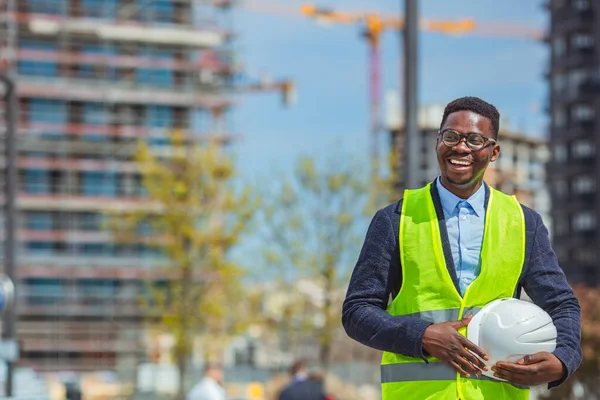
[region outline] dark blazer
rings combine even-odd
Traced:
[[[402,283],[399,249],[399,223],[402,204],[401,200],[378,211],[371,222],[359,257],[352,275],[342,310],[342,323],[348,335],[361,343],[379,350],[423,358],[422,342],[424,331],[431,324],[416,317],[392,316],[386,311],[389,300],[397,295]],[[522,204],[526,228],[526,240],[525,259],[515,296],[519,298],[522,287],[532,300],[551,315],[558,332],[556,355],[566,367],[568,378],[581,363],[582,353],[580,342],[581,328],[579,303],[567,281],[552,249],[548,233],[539,214]],[[457,289],[459,288],[440,199],[435,183],[430,186],[437,214],[448,271]],[[486,208],[489,200],[489,187],[484,183],[486,192],[485,203]],[[552,387],[559,385],[564,379],[548,385]]]
[[[320,380],[314,380],[310,379],[308,380],[298,381],[292,383],[281,392],[278,400],[325,400],[326,398],[323,386],[323,382]]]

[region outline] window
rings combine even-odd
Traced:
[[[103,255],[108,256],[113,254],[113,248],[112,244],[100,243],[80,243],[76,245],[77,249],[77,253],[84,255]]]
[[[116,15],[116,0],[81,0],[82,5],[83,13],[85,17],[90,17],[110,19],[114,19]]]
[[[67,4],[67,0],[51,0],[53,1],[45,0],[26,0],[29,12],[34,12],[40,14],[62,15],[66,15]]]
[[[594,248],[588,247],[581,247],[574,249],[574,257],[576,261],[586,263],[595,263],[596,261],[596,251]]]
[[[18,62],[18,72],[22,75],[46,77],[58,76],[58,64],[53,61],[37,61],[23,60]],[[48,42],[28,40],[23,40],[20,44],[21,50],[36,52],[52,52],[56,51],[56,45]]]
[[[573,214],[573,229],[576,231],[582,231],[580,232],[589,231],[593,231],[596,227],[596,217],[594,213],[590,211],[581,211]]]
[[[83,78],[87,78],[91,79],[98,78],[102,78],[109,79],[114,78],[114,67],[107,65],[97,65],[93,62],[86,62],[79,65],[78,70],[78,75]],[[105,44],[103,45],[86,44],[81,49],[81,54],[86,55],[104,56],[107,58],[115,54],[114,48],[110,45]]]
[[[26,254],[35,255],[50,255],[54,253],[54,247],[53,243],[49,242],[27,242],[25,246]]]
[[[84,103],[83,106],[83,123],[91,125],[104,125],[108,124],[110,120],[107,107],[103,104],[99,103]],[[109,136],[105,134],[88,134],[83,136],[84,139],[88,141],[99,142],[109,141]]]
[[[566,119],[567,121],[565,110],[562,108],[558,108],[557,106],[553,112],[553,124],[555,128],[561,128],[565,126],[566,124]]]
[[[595,42],[594,37],[590,34],[586,33],[573,33],[570,38],[570,45],[572,50],[585,50],[594,48]]]
[[[556,93],[562,92],[566,87],[566,82],[565,75],[562,73],[554,73],[552,77],[552,90]]]
[[[50,193],[49,174],[47,170],[35,169],[24,169],[23,180],[24,189],[26,193],[39,194]]]
[[[576,194],[587,194],[595,192],[596,184],[595,178],[591,176],[577,176],[573,181],[573,192]]]
[[[554,181],[554,187],[555,195],[559,198],[563,198],[567,196],[568,196],[568,187],[567,182],[563,179],[557,179],[555,180]]]
[[[564,55],[566,51],[566,46],[565,39],[562,37],[555,37],[552,43],[552,49],[554,57],[560,57]]]
[[[172,108],[168,106],[148,105],[147,120],[147,124],[151,127],[158,127],[167,128],[172,126]]]
[[[27,297],[27,304],[46,305],[53,303],[65,301],[67,294],[67,287],[64,281],[57,279],[27,278],[24,283],[25,294]]]
[[[562,236],[568,234],[569,226],[568,221],[562,214],[561,216],[557,216],[554,221],[554,228],[556,235],[558,235]]]
[[[85,124],[98,125],[103,125],[107,123],[109,119],[107,114],[107,110],[105,105],[100,103],[85,103],[83,106],[83,121]]]
[[[28,113],[26,118],[30,124],[35,124],[34,131],[46,139],[59,139],[65,137],[65,130],[63,125],[67,122],[68,115],[66,102],[62,101],[42,99],[31,99],[28,104]]]
[[[567,160],[567,151],[565,145],[561,144],[555,144],[554,147],[554,161],[561,163],[566,162]]]
[[[586,11],[590,9],[590,0],[573,0],[572,5],[575,10],[580,11]]]
[[[138,83],[145,85],[148,85],[160,87],[172,87],[174,82],[172,69],[167,68],[138,68],[136,75]],[[155,50],[145,50],[141,55],[154,60],[159,60],[162,62],[173,60],[173,53],[170,51],[153,49]]]
[[[88,171],[84,171],[82,174],[82,194],[92,196],[116,196],[117,190],[116,174],[114,172]]]
[[[53,221],[52,214],[48,212],[39,212],[27,212],[25,215],[25,225],[26,229],[35,230],[40,230],[44,231],[53,229]]]
[[[137,0],[138,5],[138,9],[142,11],[140,13],[140,17],[141,21],[171,23],[173,20],[173,5],[171,0],[156,0],[149,2],[146,0]]]
[[[577,104],[571,108],[571,120],[574,122],[590,121],[594,119],[595,114],[595,110],[591,105],[587,104]]]
[[[94,213],[82,213],[77,216],[76,222],[76,229],[80,230],[89,231],[97,231],[101,229],[102,217],[100,214]]]
[[[595,153],[595,144],[588,139],[579,139],[574,141],[571,145],[571,153],[573,158],[578,159],[594,157]]]

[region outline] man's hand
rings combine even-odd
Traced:
[[[428,354],[433,356],[448,364],[465,377],[470,377],[470,373],[481,375],[481,369],[488,371],[483,361],[476,357],[473,353],[478,355],[485,360],[489,359],[484,351],[458,332],[459,329],[467,326],[473,317],[469,316],[460,320],[434,324],[427,327],[424,334],[423,341],[423,348]]]
[[[496,377],[518,384],[532,386],[553,382],[562,379],[566,372],[566,368],[556,356],[548,352],[539,352],[532,355],[527,355],[515,364],[511,363],[499,362],[492,368]]]

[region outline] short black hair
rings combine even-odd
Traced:
[[[440,126],[440,130],[446,121],[448,116],[452,113],[460,111],[471,111],[489,119],[491,123],[493,138],[497,138],[499,130],[499,123],[500,115],[495,106],[477,97],[468,96],[456,99],[447,104],[443,116]]]
[[[304,369],[306,369],[306,365],[304,361],[305,360],[296,360],[290,367],[288,371],[291,376],[294,376]]]

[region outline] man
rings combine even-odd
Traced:
[[[223,368],[218,364],[207,363],[204,368],[204,376],[191,390],[187,395],[186,400],[226,400],[225,390],[222,388],[223,380]]]
[[[291,380],[288,386],[285,387],[279,395],[278,400],[326,400],[327,398],[324,391],[322,378],[318,377],[311,377],[305,364],[301,361],[296,361],[290,368],[289,372]]]
[[[425,188],[405,192],[403,199],[377,212],[372,221],[350,282],[343,308],[342,322],[348,335],[363,344],[383,351],[382,370],[382,399],[528,399],[528,386],[548,383],[550,388],[560,385],[581,363],[580,332],[580,307],[552,250],[547,231],[538,213],[482,183],[485,170],[501,154],[498,140],[499,114],[495,107],[476,97],[465,97],[452,101],[445,109],[435,147],[441,175]],[[553,353],[539,353],[526,356],[516,364],[498,363],[492,368],[495,377],[509,381],[503,382],[480,375],[484,365],[473,353],[487,359],[485,352],[465,338],[465,330],[472,316],[462,314],[465,307],[476,311],[497,298],[518,297],[523,287],[532,300],[551,315],[558,332],[557,347]]]

